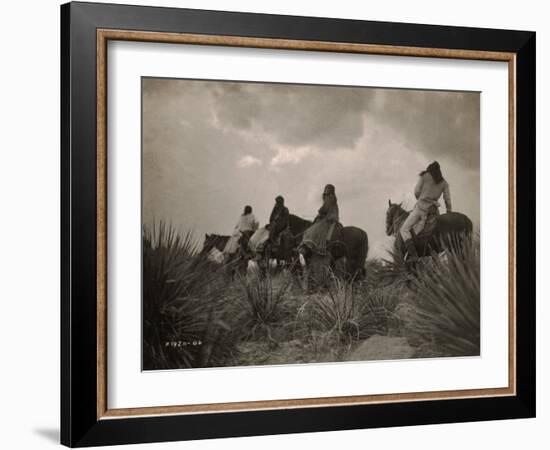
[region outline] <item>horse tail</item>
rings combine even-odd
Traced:
[[[465,233],[468,237],[473,231],[473,224],[470,218],[465,215],[464,214],[465,222]]]
[[[357,250],[354,252],[353,257],[351,254],[349,259],[347,271],[350,276],[355,277],[360,279],[365,277],[366,273],[365,267],[365,263],[368,253],[369,248],[368,237],[367,233],[363,230],[357,229],[360,233],[360,241],[357,246]]]
[[[473,224],[470,218],[464,214],[458,213],[461,220],[457,222],[455,228],[446,238],[446,245],[450,247],[454,251],[459,252],[463,252],[463,246],[471,240],[473,231]]]
[[[365,264],[367,256],[368,256],[369,244],[368,235],[365,231],[364,234],[364,239],[363,244],[361,247],[361,251],[359,257],[358,264],[360,264],[360,267],[358,269],[358,274],[361,278],[365,278],[366,274]]]
[[[463,245],[468,243],[471,242],[473,231],[473,224],[470,218],[465,215],[464,216],[465,221],[464,232],[464,236]]]

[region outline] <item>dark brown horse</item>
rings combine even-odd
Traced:
[[[419,257],[430,256],[433,252],[438,253],[442,251],[442,245],[454,246],[461,239],[470,235],[473,229],[472,221],[465,215],[457,212],[453,212],[439,215],[434,219],[435,221],[429,232],[421,232],[417,235],[413,234],[413,238],[417,252]],[[389,200],[386,215],[386,235],[396,237],[394,249],[402,255],[406,255],[406,249],[400,231],[403,224],[410,213],[401,207],[402,204],[393,203]]]
[[[268,226],[258,230],[254,236],[248,240],[254,240],[254,245],[249,245],[250,258],[254,258],[263,272],[269,267],[271,261],[275,261],[276,267],[280,267],[284,265],[292,271],[300,269],[299,258],[297,247],[301,242],[303,233],[311,224],[311,222],[290,213],[288,220],[288,227],[280,232],[278,242],[274,242],[271,236],[271,231]]]
[[[218,250],[219,252],[223,252],[228,240],[229,240],[230,236],[226,235],[210,234],[205,234],[205,238],[201,252],[201,254],[206,255],[214,249]]]
[[[290,213],[288,220],[289,224],[287,228],[280,233],[279,245],[274,245],[270,236],[264,247],[264,254],[276,260],[278,263],[283,261],[287,264],[294,264],[298,259],[298,254],[297,249],[302,240],[303,234],[308,227],[311,226],[311,221],[304,219]]]
[[[316,259],[328,260],[328,265],[334,270],[337,261],[345,258],[344,274],[346,278],[355,279],[363,278],[365,274],[365,264],[369,248],[368,236],[366,232],[358,227],[350,226],[346,226],[334,231],[333,237],[327,244],[327,255],[319,255],[306,245],[300,245],[299,250],[304,258],[306,265]]]

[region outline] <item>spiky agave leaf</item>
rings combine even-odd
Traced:
[[[404,299],[406,290],[398,284],[391,286],[384,286],[368,290],[363,292],[361,303],[358,312],[358,322],[360,333],[360,339],[367,338],[375,334],[382,335],[387,335],[391,327],[399,327],[399,319],[395,312],[397,304]]]
[[[246,277],[242,276],[238,277],[238,284],[240,288],[241,294],[237,299],[238,307],[239,311],[237,320],[241,329],[244,339],[253,339],[259,337],[271,337],[271,328],[282,321],[286,314],[285,300],[293,283],[293,278],[289,273],[281,277],[277,277],[277,283],[273,274],[268,270],[264,275],[258,271],[253,273],[250,277]]]
[[[221,299],[222,279],[207,258],[198,254],[196,244],[191,233],[178,233],[174,227],[163,222],[143,228],[143,310],[143,364],[145,369],[166,369],[194,367],[204,363],[203,345],[212,339],[210,322],[215,320],[217,307]]]
[[[383,258],[376,260],[367,261],[366,272],[367,272],[366,283],[371,289],[376,289],[380,287],[391,286],[401,286],[407,283],[414,275],[409,264],[405,260],[399,249],[387,250],[389,258]]]
[[[474,239],[464,239],[454,245],[445,247],[445,257],[433,257],[432,262],[432,270],[426,271],[413,280],[416,293],[417,317],[410,330],[426,342],[433,341],[445,356],[468,356],[480,354],[480,274],[479,243]]]

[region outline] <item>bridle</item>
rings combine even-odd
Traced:
[[[400,204],[395,204],[390,207],[391,213],[391,224],[389,229],[390,233],[390,235],[394,236],[399,228],[403,221],[402,218],[406,213],[406,211],[402,210],[401,209],[399,205]]]

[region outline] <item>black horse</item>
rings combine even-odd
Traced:
[[[255,259],[263,274],[270,266],[270,262],[275,261],[277,269],[284,265],[294,272],[301,269],[299,262],[299,256],[297,250],[298,245],[301,243],[303,233],[312,223],[291,213],[288,218],[288,226],[280,232],[276,243],[272,238],[272,234],[269,225],[256,231],[257,234],[250,237],[248,241],[254,240],[254,245],[249,244],[247,250],[251,259]]]
[[[318,254],[309,247],[305,245],[300,245],[299,250],[304,258],[306,266],[310,263],[318,261],[322,263],[328,259],[328,266],[334,271],[337,262],[345,257],[344,273],[345,277],[353,280],[362,279],[365,275],[365,264],[369,248],[368,236],[366,232],[360,228],[353,226],[346,226],[335,229],[332,238],[327,244],[327,255],[322,255]]]
[[[417,236],[413,231],[412,235],[416,250],[419,257],[430,256],[433,252],[438,253],[442,251],[442,246],[454,246],[460,242],[460,240],[471,235],[473,228],[472,222],[466,215],[456,212],[437,215],[432,226],[426,226],[429,230],[422,231]],[[403,224],[410,213],[403,209],[401,204],[393,203],[389,200],[386,215],[386,235],[396,237],[394,249],[402,255],[406,254],[405,244],[401,235],[400,231]]]
[[[224,249],[230,237],[230,236],[226,235],[210,234],[206,233],[203,247],[200,253],[203,255],[210,253],[214,249],[218,250],[219,252],[223,252]]]
[[[298,266],[295,264],[298,260],[298,256],[297,249],[302,240],[303,234],[308,227],[311,226],[311,221],[304,219],[290,213],[288,220],[288,227],[279,234],[279,241],[277,245],[273,242],[270,236],[262,248],[262,256],[269,258],[275,259],[278,264],[283,261],[294,267]]]

